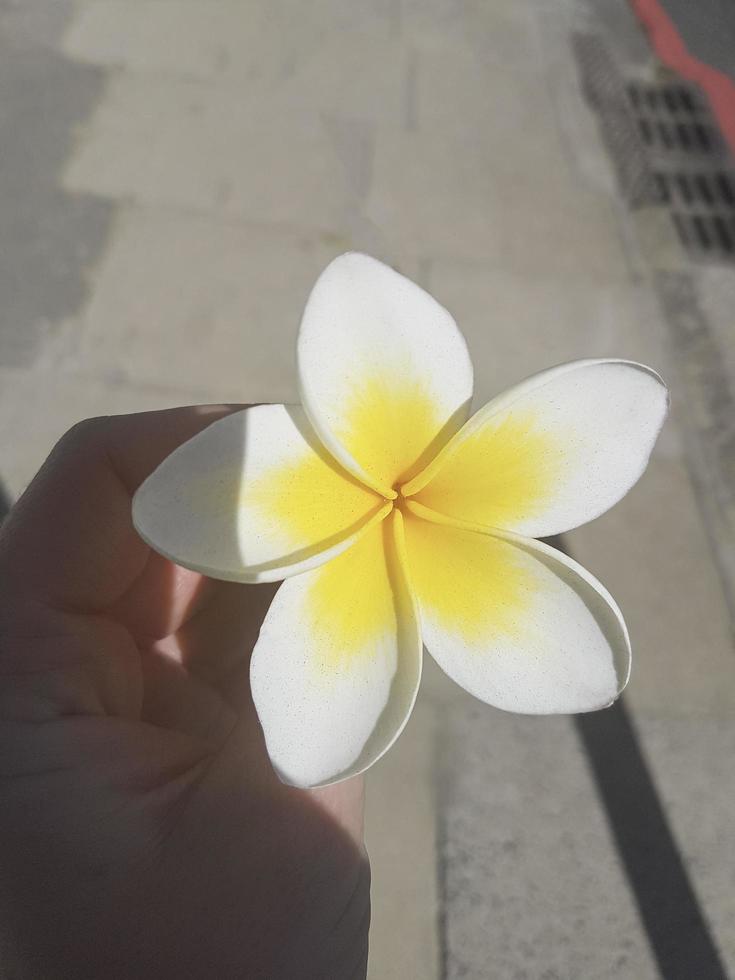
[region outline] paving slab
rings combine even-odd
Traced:
[[[407,49],[391,29],[391,18],[365,4],[364,18],[317,17],[312,6],[298,8],[276,4],[272,7],[221,0],[203,4],[200,0],[153,0],[141,5],[121,0],[106,0],[85,5],[67,30],[62,48],[68,55],[85,62],[149,76],[164,76],[236,86],[240,95],[257,96],[259,102],[269,102],[281,94],[310,115],[315,110],[396,125],[403,119],[403,91]]]
[[[240,86],[223,86],[187,79],[123,73],[111,78],[106,96],[97,109],[68,164],[63,184],[70,190],[153,206],[163,205],[317,229],[340,230],[354,191],[343,163],[326,137],[325,123],[315,108],[306,113],[283,97],[265,101],[243,92]]]
[[[67,11],[62,3],[59,16],[21,18],[19,11],[0,10],[0,148],[0,200],[2,204],[2,229],[0,241],[0,365],[29,366],[59,321],[77,311],[86,300],[89,270],[105,242],[112,217],[109,203],[93,196],[68,193],[58,185],[58,174],[72,145],[74,128],[83,122],[102,91],[104,73],[90,66],[78,65],[48,46]]]
[[[200,392],[201,400],[298,401],[295,366],[295,338],[308,292],[320,270],[342,248],[336,243],[275,228],[244,225],[171,210],[130,208],[120,215],[115,239],[98,269],[93,294],[85,312],[83,326],[63,356],[65,364],[82,366],[89,373],[125,383],[143,383]]]
[[[662,802],[680,846],[705,917],[721,958],[730,975],[735,971],[735,938],[732,927],[735,916],[735,893],[732,880],[732,862],[726,856],[732,853],[732,817],[735,798],[733,762],[735,755],[735,726],[730,715],[709,718],[654,718],[640,715],[636,724],[649,761],[654,771]]]
[[[657,453],[639,485],[611,512],[566,536],[573,555],[600,577],[619,602],[629,626],[634,653],[632,677],[626,696],[645,756],[691,890],[691,908],[710,928],[706,944],[716,949],[726,968],[735,969],[730,913],[731,875],[728,862],[721,859],[730,847],[715,853],[731,835],[734,774],[729,747],[734,736],[735,670],[732,653],[732,627],[722,583],[715,566],[692,484],[682,459]],[[689,978],[696,963],[672,968],[670,956],[677,943],[676,930],[654,921],[652,935],[666,964],[662,975]],[[655,878],[649,884],[648,904],[655,903]],[[711,965],[702,964],[702,975],[720,976]],[[667,869],[662,869],[658,887],[663,887]],[[680,749],[685,738],[689,742],[683,755]]]
[[[438,817],[435,789],[435,760],[438,719],[434,704],[422,691],[408,726],[390,753],[366,777],[366,845],[370,856],[373,882],[372,897],[370,980],[404,980],[409,976],[423,980],[441,980],[438,929],[440,910],[439,880],[437,875]]]
[[[440,132],[381,132],[376,137],[372,184],[364,210],[379,229],[389,247],[419,247],[428,256],[460,258],[483,261],[489,268],[501,268],[527,276],[580,274],[601,281],[630,279],[630,272],[616,228],[613,204],[600,194],[575,192],[569,182],[547,185],[539,178],[533,184],[524,178],[522,166],[517,174],[505,163],[494,163],[491,152],[465,152],[465,145],[443,139]],[[545,146],[540,140],[534,152],[544,155]]]
[[[699,280],[699,294],[703,314],[713,333],[713,343],[722,361],[725,375],[731,382],[735,377],[735,330],[733,326],[732,311],[735,307],[735,275],[732,269],[726,266],[709,266],[701,269]]]
[[[466,700],[449,713],[446,745],[441,768],[441,801],[443,816],[443,873],[446,907],[446,980],[486,980],[489,976],[510,980],[588,980],[592,978],[654,980],[658,975],[624,875],[611,843],[609,830],[571,722],[565,718],[521,718]]]
[[[75,10],[75,0],[38,0],[30,4],[16,2],[16,0],[4,0],[0,7],[0,33],[4,42],[23,47],[44,47],[50,51],[58,51],[60,41]]]
[[[483,262],[437,259],[427,268],[431,290],[453,313],[468,340],[475,368],[475,388],[477,405],[527,377],[554,364],[583,357],[620,357],[654,364],[665,376],[668,358],[660,312],[648,288],[628,283],[611,281],[602,283],[575,275],[560,277],[546,274],[533,277],[492,267]]]
[[[80,61],[139,72],[155,72],[203,78],[217,77],[234,70],[241,80],[277,77],[295,56],[294,46],[288,44],[288,36],[282,32],[278,16],[270,13],[265,5],[245,4],[223,0],[207,3],[196,0],[154,0],[138,3],[121,0],[101,0],[80,5],[77,16],[65,34],[62,47],[66,53]],[[248,43],[257,38],[258,44]]]
[[[573,554],[606,584],[623,609],[637,653],[628,698],[635,714],[674,717],[729,717],[735,705],[735,667],[732,656],[730,624],[722,587],[710,555],[708,543],[689,476],[682,461],[657,452],[641,482],[615,508],[597,520],[566,535]]]

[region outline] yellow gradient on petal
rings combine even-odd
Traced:
[[[444,629],[460,635],[469,642],[489,639],[500,635],[519,639],[524,627],[525,614],[533,600],[534,579],[522,565],[513,549],[503,541],[486,534],[429,522],[406,512],[405,517],[406,546],[412,584],[424,615],[429,615]]]
[[[366,487],[337,465],[324,450],[317,451],[307,447],[304,456],[273,467],[255,479],[245,479],[240,496],[240,506],[253,511],[259,525],[290,551],[313,546],[328,547],[335,537],[344,537],[344,530],[356,530],[366,518],[384,503],[383,498]]]
[[[560,471],[569,448],[559,437],[544,430],[536,413],[510,410],[486,421],[466,438],[459,436],[457,450],[449,449],[447,457],[429,483],[412,498],[438,512],[489,527],[505,528],[543,511],[558,485]]]
[[[306,619],[312,644],[320,653],[320,666],[324,669],[343,667],[356,656],[375,656],[384,643],[395,644],[398,633],[398,617],[399,601],[395,549],[389,518],[374,526],[346,551],[321,567],[313,577],[313,583],[306,596]]]
[[[439,447],[434,444],[446,419],[442,418],[435,401],[421,383],[408,377],[397,377],[388,374],[369,378],[354,388],[344,410],[343,421],[336,433],[342,444],[369,475],[384,486],[393,487],[399,482],[403,482],[424,466]]]

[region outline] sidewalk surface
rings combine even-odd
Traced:
[[[674,408],[647,475],[614,512],[567,536],[564,545],[608,586],[626,614],[635,647],[634,673],[623,708],[585,719],[515,717],[478,704],[430,665],[413,719],[396,747],[368,776],[368,843],[373,863],[374,899],[370,976],[375,980],[655,980],[713,980],[735,970],[735,890],[732,877],[735,737],[735,675],[731,624],[706,517],[707,478],[687,451],[693,409],[680,380],[687,372],[657,299],[648,260],[619,195],[597,125],[582,97],[572,51],[572,31],[604,29],[593,9],[562,0],[332,0],[0,0],[0,478],[10,498],[21,492],[61,432],[83,417],[200,402],[297,400],[293,342],[308,289],[326,262],[347,249],[367,250],[422,284],[452,312],[468,339],[476,369],[478,402],[530,373],[567,359],[614,355],[651,363],[672,383]],[[735,296],[731,281],[722,275],[723,295]]]

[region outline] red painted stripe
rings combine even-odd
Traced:
[[[698,84],[707,95],[722,132],[730,147],[731,151],[735,156],[735,82],[723,73],[700,61],[688,51],[674,24],[658,0],[630,0],[632,7],[647,31],[654,49],[661,60],[685,78]]]

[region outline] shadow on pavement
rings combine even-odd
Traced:
[[[585,749],[608,820],[653,953],[663,976],[670,980],[690,980],[695,977],[711,980],[727,980],[727,975],[695,894],[624,702],[620,700],[607,710],[575,716],[576,730]]]
[[[3,94],[0,106],[0,198],[3,203],[3,221],[0,230],[0,294],[3,298],[0,314],[0,359],[4,366],[22,367],[31,363],[52,329],[65,318],[76,314],[86,299],[89,288],[88,271],[105,245],[113,214],[112,203],[92,195],[69,193],[60,186],[60,176],[82,123],[90,115],[104,87],[106,74],[99,67],[77,63],[54,50],[49,37],[62,30],[65,8],[72,9],[66,0],[46,0],[32,4],[0,3],[0,90]]]
[[[11,508],[11,500],[1,481],[0,482],[0,525]]]
[[[701,909],[625,704],[622,698],[608,709],[574,716],[576,731],[585,751],[608,822],[651,949],[665,980],[727,980],[727,974]],[[549,538],[547,542],[569,556],[570,552],[563,538]]]

